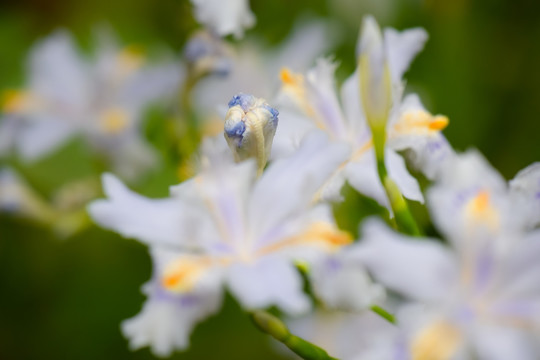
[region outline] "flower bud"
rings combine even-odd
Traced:
[[[220,76],[224,76],[228,75],[231,69],[231,65],[230,52],[223,40],[205,31],[201,31],[193,35],[189,40],[184,50],[184,55],[193,74],[198,77],[210,74],[214,74]]]
[[[259,175],[262,172],[270,155],[273,140],[277,126],[279,114],[277,110],[268,105],[264,99],[241,93],[234,96],[228,104],[229,108],[225,121],[224,127],[226,140],[234,155],[236,161],[242,161],[249,158],[255,158],[257,162]]]

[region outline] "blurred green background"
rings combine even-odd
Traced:
[[[431,36],[429,41],[407,75],[409,89],[417,91],[432,112],[449,115],[450,125],[444,132],[457,150],[477,147],[506,178],[512,178],[518,170],[540,159],[540,69],[540,7],[535,1],[471,0],[436,1],[348,0],[256,0],[251,5],[259,23],[248,34],[262,37],[272,44],[284,39],[298,17],[308,14],[338,20],[345,36],[334,52],[341,65],[338,74],[341,80],[353,71],[354,49],[361,19],[366,14],[374,14],[382,25],[402,29],[414,26],[423,26]],[[146,349],[131,353],[119,330],[119,322],[138,313],[143,302],[139,288],[150,276],[150,259],[144,246],[94,227],[67,240],[58,239],[51,231],[12,216],[0,215],[0,359],[150,359],[153,355]],[[24,82],[24,65],[27,51],[34,42],[58,28],[66,28],[74,32],[82,45],[88,47],[96,24],[109,24],[124,42],[152,47],[155,43],[168,46],[179,54],[188,36],[197,26],[191,15],[191,4],[186,0],[104,0],[86,1],[64,0],[3,0],[0,5],[0,88],[20,87]],[[189,351],[175,354],[173,358],[192,359],[279,359],[265,335],[257,333],[232,299],[227,299],[223,312],[196,328]],[[28,170],[47,192],[60,182],[93,170],[84,162],[88,155],[74,143],[70,145],[69,157],[62,160],[63,180],[58,179],[54,161],[45,161]],[[154,195],[167,195],[167,186],[175,178],[165,172],[145,182],[142,192]]]

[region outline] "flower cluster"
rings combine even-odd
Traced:
[[[239,36],[256,21],[245,1],[192,1],[197,18],[207,29],[192,36],[185,49],[185,61],[151,66],[134,48],[121,48],[108,37],[102,39],[92,62],[79,55],[69,34],[59,31],[37,45],[31,54],[28,83],[23,90],[7,91],[2,106],[4,118],[0,126],[0,146],[4,157],[13,152],[29,162],[49,155],[73,136],[82,137],[105,162],[107,171],[101,176],[104,198],[99,199],[92,179],[80,180],[56,191],[54,206],[43,199],[11,168],[0,169],[0,210],[14,211],[45,223],[57,224],[67,235],[79,228],[84,216],[69,210],[86,203],[88,214],[97,225],[147,245],[153,264],[151,276],[141,289],[147,298],[140,313],[122,323],[122,331],[133,349],[149,346],[158,357],[189,347],[191,333],[197,324],[219,311],[227,290],[260,327],[305,359],[333,359],[325,351],[342,359],[417,360],[477,359],[534,359],[540,357],[540,265],[540,164],[532,164],[508,182],[476,151],[456,152],[442,134],[450,119],[427,111],[417,94],[405,92],[404,74],[429,37],[423,29],[381,30],[373,17],[364,17],[357,46],[356,68],[337,92],[336,61],[320,55],[327,47],[324,40],[307,46],[305,40],[327,25],[308,24],[295,35],[305,51],[295,59],[280,56],[267,68],[254,66],[257,77],[272,71],[281,81],[275,94],[269,81],[260,80],[250,89],[251,76],[242,63],[249,54],[235,54],[222,36]],[[332,206],[344,200],[346,184],[378,204],[386,217],[363,220],[358,238],[341,228]],[[157,103],[174,113],[171,129],[173,155],[161,161],[145,139],[142,124],[147,106]],[[180,179],[165,198],[148,198],[128,187],[159,162],[175,162]],[[411,201],[426,204],[438,236],[424,237],[409,207]],[[215,132],[201,125],[217,109],[222,116]],[[291,334],[285,325],[264,310],[272,309],[290,318]],[[178,92],[182,101],[178,109],[163,102]],[[430,183],[427,190],[420,186],[419,176]],[[313,59],[315,64],[310,70],[304,65]]]

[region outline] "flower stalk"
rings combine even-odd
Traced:
[[[396,324],[396,321],[395,316],[384,309],[376,305],[374,305],[369,308],[372,310],[372,311],[392,324]]]
[[[389,177],[384,164],[384,156],[377,159],[377,166],[379,177],[383,185],[391,207],[394,213],[395,221],[398,229],[403,233],[414,236],[421,236],[420,230],[411,212],[410,211],[407,203],[394,180]]]
[[[339,360],[336,358],[332,357],[323,349],[301,338],[290,333],[286,325],[278,318],[265,311],[256,311],[251,314],[251,319],[259,330],[268,334],[285,345],[295,353],[305,360]]]

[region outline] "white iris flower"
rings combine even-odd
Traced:
[[[2,107],[4,117],[0,132],[0,138],[10,142],[25,160],[35,160],[52,152],[74,136],[83,136],[95,149],[109,160],[116,172],[128,178],[132,178],[155,164],[156,159],[152,150],[142,137],[140,126],[144,111],[151,103],[174,94],[179,84],[180,76],[177,66],[173,64],[155,67],[145,66],[142,53],[134,48],[119,48],[109,36],[101,39],[95,58],[91,61],[86,61],[77,50],[72,38],[67,32],[59,31],[39,42],[30,54],[27,87],[23,90],[5,92]],[[3,143],[3,150],[9,147]]]
[[[538,190],[516,192],[517,184],[528,184],[538,180],[538,174],[533,167],[522,173],[513,181],[510,189],[504,180],[476,152],[470,152],[449,162],[439,183],[427,195],[435,223],[449,242],[449,247],[435,240],[411,238],[395,233],[377,221],[369,221],[364,227],[364,240],[355,253],[381,283],[419,303],[405,308],[398,322],[404,331],[407,346],[401,345],[401,358],[411,358],[416,360],[439,359],[536,359],[540,354],[536,345],[540,326],[540,268],[537,261],[540,256],[540,231],[530,229],[530,219],[527,215],[528,207],[521,207],[524,195],[528,193],[533,203]]]
[[[283,84],[280,100],[285,104],[280,109],[282,119],[274,141],[274,153],[276,157],[293,152],[302,137],[307,133],[316,129],[326,132],[333,140],[350,144],[353,149],[351,156],[339,169],[321,191],[322,198],[335,198],[345,180],[362,193],[375,199],[383,205],[389,206],[384,189],[378,177],[371,130],[366,119],[365,107],[362,107],[359,81],[364,75],[360,68],[346,80],[341,89],[341,104],[336,90],[334,75],[336,65],[327,59],[319,59],[315,67],[309,71],[305,77],[285,69],[280,73]],[[428,36],[423,29],[410,29],[400,33],[392,29],[386,29],[380,45],[386,56],[392,87],[392,99],[387,126],[386,153],[385,160],[389,175],[396,183],[404,196],[413,200],[424,201],[417,182],[408,172],[403,159],[396,151],[411,149],[415,156],[416,163],[428,176],[434,176],[442,159],[446,159],[451,151],[446,141],[440,132],[449,122],[445,116],[433,116],[426,111],[415,95],[408,96],[401,102],[402,77],[416,53],[422,48]],[[363,30],[359,43],[366,42],[365,38],[374,32]],[[365,23],[370,24],[375,20],[369,19]]]
[[[132,192],[111,175],[104,175],[104,186],[108,199],[93,202],[88,210],[97,223],[128,237],[133,237],[149,245],[155,266],[153,279],[143,288],[149,299],[140,314],[124,323],[124,333],[130,338],[133,347],[151,346],[156,354],[167,355],[175,348],[187,347],[190,330],[195,324],[217,310],[221,301],[223,286],[227,286],[245,309],[256,309],[276,305],[289,314],[299,314],[309,309],[311,303],[302,291],[302,281],[293,264],[293,259],[313,261],[351,241],[350,236],[338,230],[327,205],[313,205],[312,199],[316,191],[347,156],[348,149],[340,144],[332,144],[323,136],[307,137],[294,156],[274,162],[258,180],[255,161],[249,160],[236,164],[229,158],[210,153],[204,160],[206,166],[198,176],[172,188],[170,198],[156,200],[143,197]]]

